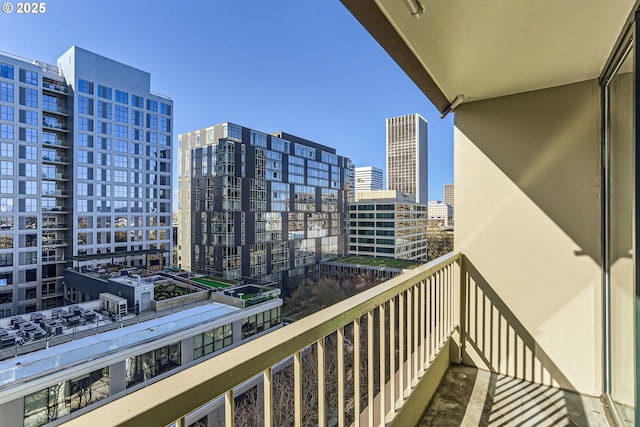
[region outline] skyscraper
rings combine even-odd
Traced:
[[[271,135],[230,123],[225,123],[179,135],[180,157],[179,264],[196,273],[220,275],[227,278],[238,279],[249,277],[266,281],[285,282],[290,278],[315,274],[317,261],[344,255],[346,251],[345,221],[348,210],[351,161],[347,158],[336,154],[336,150],[283,132]]]
[[[379,168],[371,166],[364,167],[355,167],[355,191],[374,191],[383,189],[383,171]]]
[[[418,113],[386,119],[387,181],[387,189],[410,193],[415,195],[416,203],[427,203],[428,186],[427,169],[427,121]]]
[[[450,183],[452,184],[445,184],[444,187],[444,202],[452,207],[454,206],[454,184]]]
[[[156,268],[169,264],[171,260],[171,140],[172,100],[150,92],[150,74],[74,46],[60,57],[57,66],[0,53],[0,317],[59,306],[66,302],[82,301],[82,295],[74,295],[65,289],[63,280],[65,267],[92,269],[102,264],[115,263]]]

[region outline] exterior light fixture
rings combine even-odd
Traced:
[[[424,8],[423,7],[418,0],[405,0],[405,4],[406,4],[412,16],[419,18],[422,14],[424,12]]]

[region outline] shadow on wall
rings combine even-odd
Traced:
[[[527,418],[526,414],[531,411],[535,412],[541,408],[564,408],[554,413],[554,418],[558,422],[568,422],[572,425],[589,425],[581,398],[575,393],[576,389],[553,361],[545,352],[505,303],[491,287],[467,257],[463,255],[462,262],[463,307],[465,307],[460,320],[463,326],[461,351],[462,363],[491,371],[491,380],[485,405],[494,418],[499,415],[500,419],[491,419],[501,425],[506,425]],[[561,388],[541,388],[534,383]],[[515,406],[511,404],[515,402],[521,402]],[[507,376],[498,376],[498,372]],[[526,397],[525,402],[519,397]]]

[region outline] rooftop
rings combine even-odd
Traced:
[[[412,269],[421,265],[422,263],[418,261],[404,260],[383,258],[379,258],[358,256],[348,256],[346,257],[333,259],[325,262],[332,263],[337,263],[359,265],[387,268]]]

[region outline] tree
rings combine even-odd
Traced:
[[[431,261],[452,251],[453,249],[453,235],[441,229],[437,229],[439,230],[429,231],[428,236],[428,252],[427,250],[428,261]]]

